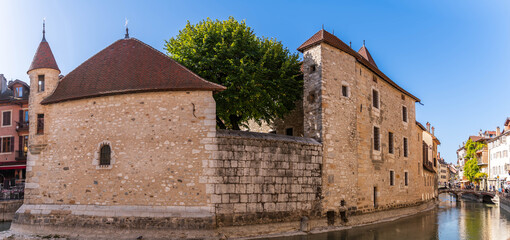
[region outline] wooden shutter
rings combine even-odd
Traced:
[[[24,115],[23,117],[24,113],[23,115],[24,111],[23,110],[19,110],[19,123],[23,123],[24,121]]]
[[[11,137],[10,142],[10,152],[14,152],[14,147],[15,143],[14,145],[15,137],[13,137],[15,136]]]

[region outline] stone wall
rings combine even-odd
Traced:
[[[421,158],[421,137],[415,127],[415,100],[392,86],[371,70],[356,60],[353,56],[325,43],[321,43],[303,51],[304,79],[304,96],[303,100],[305,136],[313,137],[322,142],[324,169],[322,177],[323,187],[323,214],[330,211],[336,216],[347,209],[349,214],[372,212],[402,206],[417,204],[424,200],[423,195],[433,196],[433,190],[423,184]],[[374,127],[379,128],[380,138],[380,150],[374,150]],[[372,101],[373,89],[379,92],[379,108],[373,107]],[[389,132],[393,134],[393,154],[389,150]],[[407,122],[403,121],[402,109],[405,105],[407,109]],[[404,156],[404,137],[408,143],[408,156]],[[342,86],[347,87],[347,96],[342,95]],[[390,184],[390,171],[394,173],[393,184]],[[404,183],[406,173],[408,177],[408,184]]]
[[[12,221],[15,213],[18,209],[23,204],[23,200],[9,200],[5,201],[0,201],[0,221]]]
[[[321,145],[313,139],[270,134],[255,133],[236,131],[218,130],[217,137],[218,151],[213,154],[213,159],[208,162],[207,181],[207,193],[211,194],[211,201],[216,210],[216,221],[219,227],[227,226],[299,220],[303,216],[311,216],[320,211],[321,183],[322,158]]]
[[[160,92],[127,94],[65,102],[44,106],[46,118],[44,135],[45,147],[39,152],[31,148],[28,160],[26,192],[25,204],[65,204],[110,206],[121,205],[154,206],[207,206],[208,197],[205,192],[205,184],[199,183],[199,177],[202,173],[202,162],[210,158],[210,150],[214,148],[215,126],[215,103],[210,91],[194,91],[192,92]],[[98,167],[98,158],[100,146],[105,143],[109,144],[112,151],[112,159],[110,167]]]

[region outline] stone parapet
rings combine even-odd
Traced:
[[[322,145],[314,139],[272,134],[219,130],[217,134],[217,140],[218,150],[213,154],[213,158],[207,162],[206,190],[211,197],[211,202],[216,210],[216,220],[218,227],[299,220],[303,216],[315,215],[320,212],[322,155],[321,151]]]

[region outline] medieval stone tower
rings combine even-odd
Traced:
[[[27,175],[32,174],[31,170],[34,163],[38,161],[41,150],[45,148],[47,143],[46,141],[44,123],[48,118],[45,110],[47,107],[40,104],[43,99],[50,95],[58,84],[60,71],[54,57],[49,45],[45,38],[45,27],[43,22],[43,37],[38,47],[28,72],[30,80],[29,117],[30,126],[29,145],[29,155],[27,165]],[[26,186],[26,191],[31,191],[38,188],[37,178],[28,178],[35,181],[28,182]],[[30,202],[30,194],[26,194],[28,198],[24,201]]]
[[[357,52],[334,35],[324,30],[320,30],[298,48],[303,54],[304,90],[303,96],[304,136],[314,138],[322,143],[323,158],[322,181],[322,210],[331,214],[350,210],[373,211],[403,203],[419,200],[418,194],[409,190],[409,179],[418,179],[417,165],[419,161],[419,143],[416,138],[414,103],[420,100],[400,87],[380,71],[365,46]]]
[[[303,53],[304,75],[304,97],[303,101],[304,117],[304,128],[305,136],[313,138],[323,143],[324,160],[323,185],[323,211],[338,211],[339,207],[356,206],[357,202],[357,182],[352,180],[357,179],[357,127],[356,123],[357,109],[356,103],[358,96],[356,89],[355,72],[356,60],[350,55],[343,51],[339,51],[334,47],[337,42],[335,37],[326,31],[320,30],[297,49]]]

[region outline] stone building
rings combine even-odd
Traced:
[[[423,170],[419,172],[422,181],[422,185],[425,189],[422,194],[422,198],[427,199],[431,199],[437,197],[438,193],[438,164],[436,156],[437,156],[437,147],[440,143],[438,139],[434,136],[434,129],[427,121],[426,128],[418,122],[416,122],[417,129],[419,133],[417,138],[422,140],[421,147],[422,145],[422,150],[421,165],[423,166]]]
[[[25,82],[18,80],[8,82],[2,74],[0,74],[0,121],[0,182],[4,188],[9,188],[17,184],[22,184],[24,180],[25,176],[26,160],[28,148],[28,105],[29,87]]]
[[[351,48],[334,35],[321,29],[297,49],[303,53],[304,87],[303,108],[305,137],[312,137],[323,144],[323,196],[322,203],[323,211],[337,213],[343,209],[355,209],[362,212],[371,212],[403,205],[410,205],[434,197],[434,192],[424,186],[422,179],[423,165],[421,161],[422,151],[420,133],[415,126],[415,103],[421,100],[404,90],[383,73],[377,66],[365,45],[357,52]]]
[[[281,120],[273,130],[289,135],[216,130],[214,93],[225,88],[206,81],[148,45],[127,35],[93,56],[61,79],[57,64],[44,36],[28,72],[31,83],[29,116],[30,132],[25,203],[17,212],[11,229],[18,232],[45,234],[93,235],[98,238],[121,238],[170,236],[174,238],[185,237],[215,238],[223,234],[234,237],[258,235],[290,231],[308,231],[329,226],[346,226],[393,218],[427,209],[435,196],[435,179],[428,179],[422,144],[426,133],[415,124],[415,103],[420,100],[397,85],[378,68],[364,45],[357,53],[332,34],[322,29],[298,48],[303,53],[304,83],[303,99],[290,118]],[[271,228],[257,225],[269,223]]]

